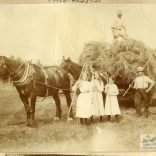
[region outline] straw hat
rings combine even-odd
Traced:
[[[121,12],[123,11],[119,10],[118,9],[117,14],[121,14],[120,15],[123,13]]]

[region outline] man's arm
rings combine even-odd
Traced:
[[[126,36],[128,36],[126,27],[124,25],[123,27],[124,31]]]
[[[149,81],[148,81],[150,85],[146,91],[147,94],[154,86],[155,84],[155,81],[154,81],[149,78]]]

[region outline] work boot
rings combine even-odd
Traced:
[[[145,117],[148,118],[150,114],[149,109],[149,107],[145,107],[144,110]]]
[[[149,112],[145,112],[145,118],[148,118],[150,114]]]
[[[119,117],[119,115],[115,115],[115,118],[116,122],[120,122]]]

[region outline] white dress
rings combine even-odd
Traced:
[[[104,90],[104,86],[102,80],[101,82],[98,80],[93,80],[92,83],[92,103],[93,111],[93,115],[98,116],[103,116],[104,114],[104,103],[102,93]]]
[[[92,113],[91,100],[91,91],[90,93],[91,87],[91,82],[87,81],[84,81],[82,80],[79,85],[80,93],[77,99],[76,113],[76,117],[83,118],[87,118],[91,117]]]
[[[105,92],[107,95],[106,94],[105,109],[105,115],[116,115],[121,114],[118,101],[117,96],[119,93],[117,86],[114,84],[107,84],[105,87]]]

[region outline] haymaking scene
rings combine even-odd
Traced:
[[[8,4],[4,5],[0,5],[0,91],[0,153],[67,153],[82,154],[125,152],[133,152],[156,151],[156,44],[156,18],[156,5],[134,4],[123,4],[117,5],[109,4],[101,5],[93,4],[82,5],[48,4],[30,4],[24,5],[14,4]]]

